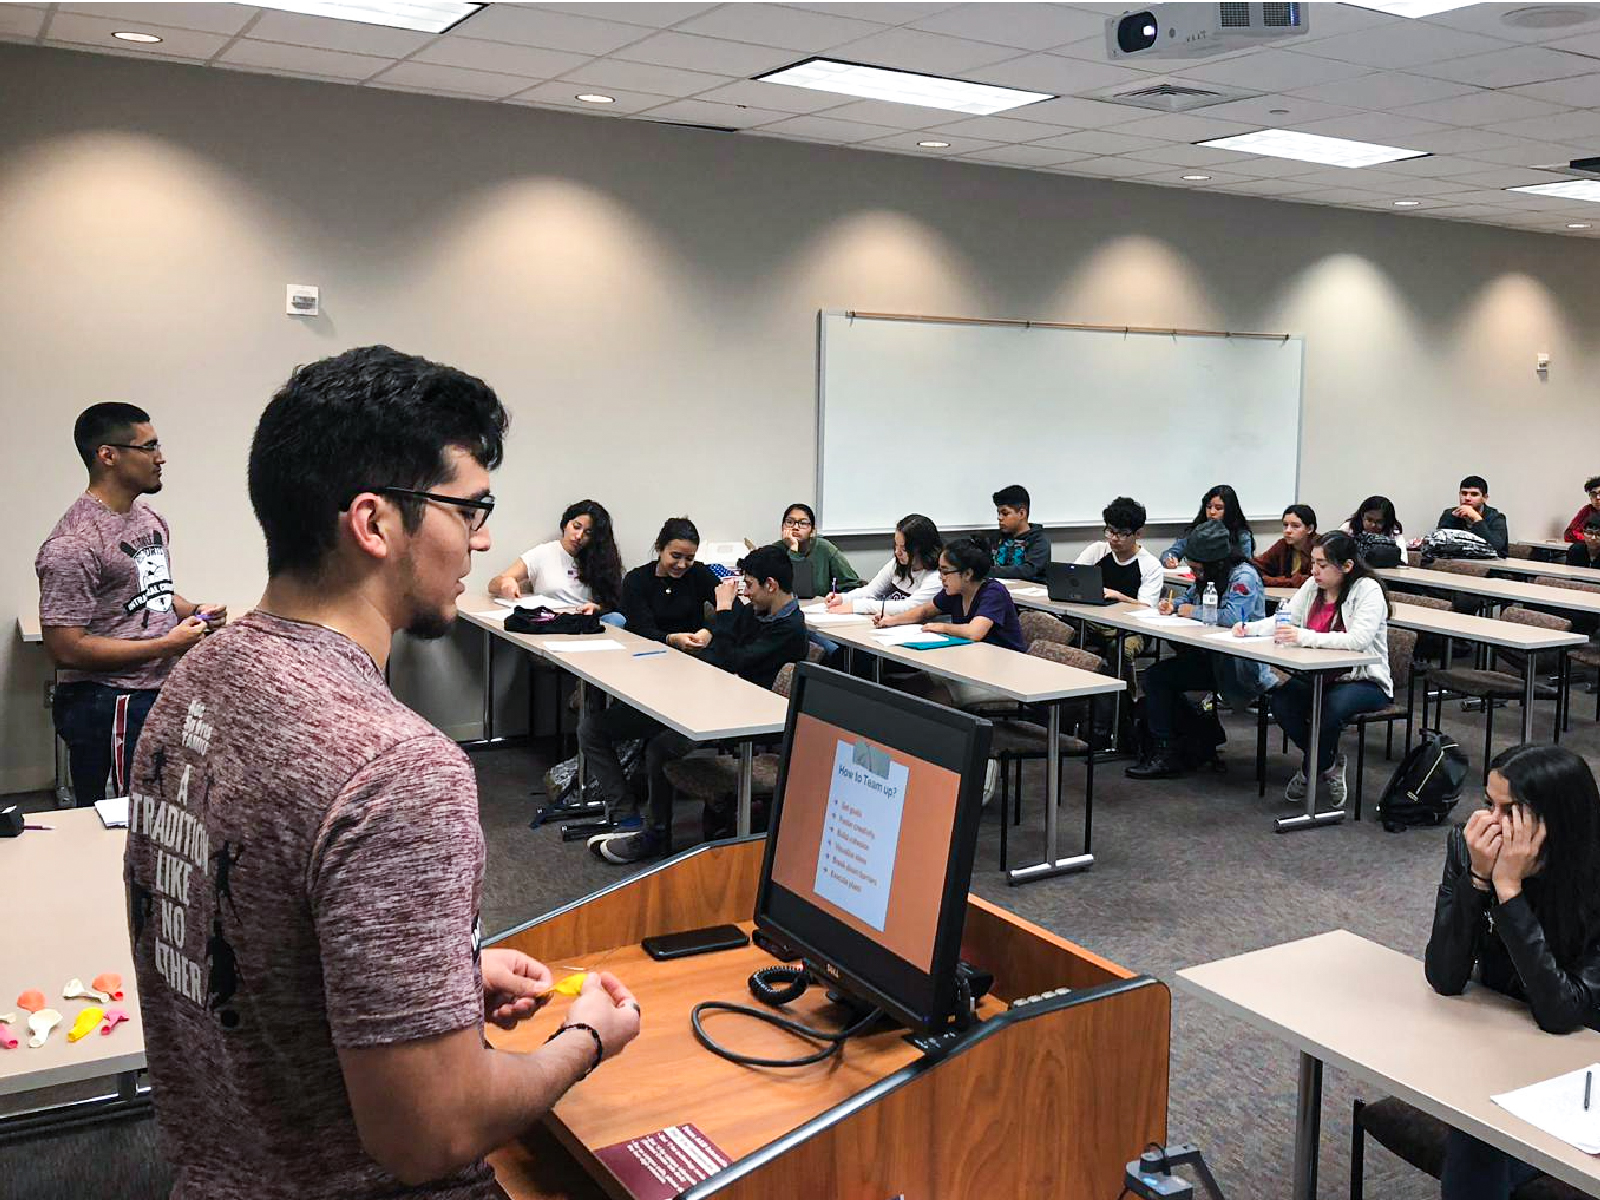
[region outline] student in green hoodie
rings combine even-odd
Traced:
[[[811,507],[803,503],[794,503],[785,508],[778,544],[787,551],[794,573],[794,595],[801,599],[824,597],[858,587],[861,579],[839,549],[826,539],[817,535],[816,517]]]

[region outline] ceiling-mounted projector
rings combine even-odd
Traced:
[[[1301,35],[1309,31],[1309,3],[1166,3],[1108,19],[1106,30],[1108,55],[1111,59],[1144,58],[1193,58],[1250,48],[1276,39]]]

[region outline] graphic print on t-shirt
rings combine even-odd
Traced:
[[[144,609],[146,625],[149,612],[165,613],[172,609],[174,590],[167,551],[160,531],[154,531],[137,539],[132,545],[126,541],[119,543],[120,550],[133,559],[138,573],[139,590],[123,604],[125,611],[130,614]]]

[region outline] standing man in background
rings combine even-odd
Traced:
[[[106,402],[84,409],[74,425],[74,442],[89,473],[89,486],[51,530],[36,556],[43,640],[59,671],[53,706],[54,726],[68,748],[75,803],[81,808],[105,797],[127,793],[129,768],[143,722],[174,660],[227,618],[224,606],[192,604],[175,592],[170,566],[170,530],[164,518],[140,498],[161,491],[164,456],[148,413],[128,403]]]

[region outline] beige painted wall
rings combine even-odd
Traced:
[[[242,485],[247,439],[265,399],[296,363],[376,340],[467,367],[496,385],[515,415],[492,551],[477,580],[551,530],[564,502],[592,493],[614,512],[626,560],[641,561],[662,516],[688,511],[712,540],[773,531],[781,505],[812,493],[816,310],[836,308],[1295,332],[1307,337],[1303,499],[1338,517],[1369,491],[1388,491],[1410,531],[1425,531],[1466,470],[1486,473],[1517,537],[1550,536],[1582,501],[1579,482],[1600,469],[1591,434],[1600,324],[1592,243],[1435,221],[1081,179],[0,44],[0,351],[16,542],[0,579],[17,612],[36,604],[32,553],[83,482],[69,439],[72,416],[93,400],[123,398],[150,408],[171,460],[160,504],[173,525],[179,590],[198,599],[253,597],[262,582],[262,549]],[[0,650],[0,791],[42,786],[51,768],[42,651],[9,639]],[[477,641],[467,636],[397,655],[396,687],[440,725],[464,735],[477,729]],[[1113,414],[1062,452],[1062,476],[1029,487],[1070,487],[1073,452],[1125,454],[1130,492],[1140,492],[1139,421],[1158,414]],[[282,315],[284,283],[320,284],[327,316],[311,321]],[[862,449],[863,470],[915,472],[888,447]],[[848,547],[863,570],[882,561],[882,541]],[[1548,383],[1532,370],[1537,351],[1554,356]],[[983,493],[1009,480],[950,480]],[[1003,396],[987,419],[1005,421]]]

